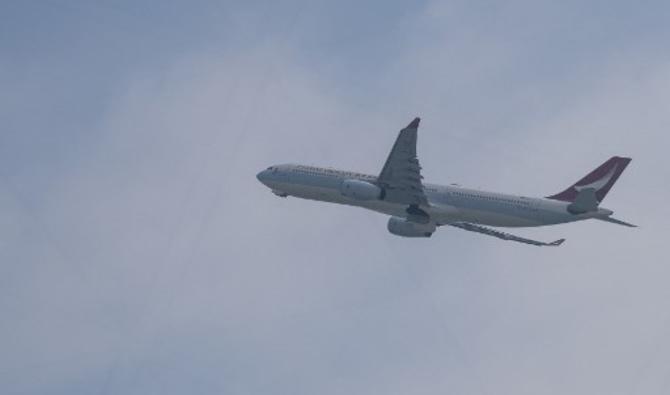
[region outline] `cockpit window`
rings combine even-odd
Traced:
[[[273,166],[271,166],[266,169],[268,170],[273,170]]]

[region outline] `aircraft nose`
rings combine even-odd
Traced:
[[[260,172],[256,175],[256,177],[259,181],[265,185],[267,185],[268,175],[268,171],[267,169]]]

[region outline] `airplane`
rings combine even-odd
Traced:
[[[543,198],[536,198],[470,189],[454,184],[448,186],[424,183],[416,151],[417,137],[420,118],[416,117],[406,128],[401,130],[381,171],[378,176],[328,168],[294,164],[273,165],[257,174],[257,179],[280,197],[294,196],[300,198],[361,207],[391,216],[387,225],[388,231],[394,235],[406,237],[431,237],[438,227],[449,226],[498,238],[538,246],[560,246],[566,239],[544,242],[521,237],[489,227],[531,227],[551,225],[594,219],[631,227],[635,225],[613,218],[613,211],[599,206],[606,195],[630,162],[632,158],[614,156],[563,191]]]

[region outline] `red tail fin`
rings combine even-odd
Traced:
[[[616,156],[611,158],[570,187],[560,193],[546,197],[550,199],[570,202],[574,201],[579,191],[583,189],[590,188],[594,189],[597,201],[601,202],[629,163],[632,158],[618,157]]]

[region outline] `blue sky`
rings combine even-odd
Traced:
[[[0,115],[0,335],[0,392],[11,394],[139,394],[156,393],[293,394],[432,393],[491,394],[666,394],[670,388],[670,354],[666,249],[670,168],[667,163],[670,91],[669,6],[664,2],[409,2],[405,3],[311,2],[120,2],[105,4],[47,1],[0,4]],[[254,177],[259,170],[275,163],[296,162],[377,173],[396,135],[414,116],[422,116],[418,150],[427,180],[537,196],[558,192],[612,155],[629,155],[634,160],[604,203],[621,218],[641,225],[637,230],[592,222],[517,231],[538,239],[568,238],[559,249],[539,249],[443,228],[431,240],[407,240],[388,235],[384,216],[356,209],[272,196]]]

